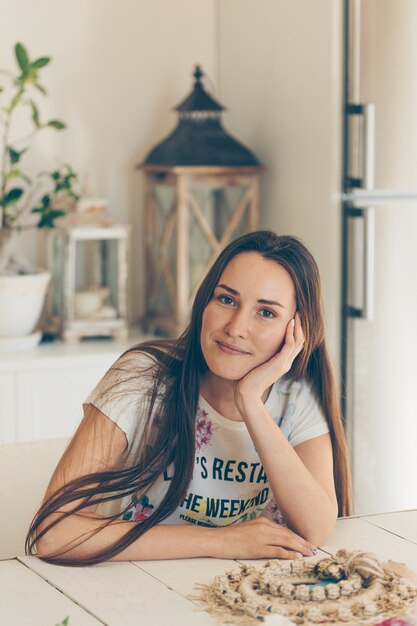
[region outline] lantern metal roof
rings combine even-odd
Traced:
[[[197,64],[194,73],[194,85],[193,90],[175,109],[179,114],[178,124],[171,134],[151,150],[144,161],[144,165],[181,166],[259,166],[260,164],[254,153],[224,130],[220,117],[224,107],[207,92],[202,82],[203,72]]]

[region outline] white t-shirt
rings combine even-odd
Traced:
[[[283,519],[275,502],[263,467],[244,422],[237,422],[226,418],[213,409],[200,393],[198,404],[195,433],[196,447],[193,476],[184,501],[164,523],[171,524],[191,523],[206,526],[222,526],[257,518],[261,513],[282,523]],[[141,370],[149,357],[138,352],[130,352],[122,357],[114,364],[87,398],[85,404],[91,403],[120,427],[124,432],[131,447],[140,435],[140,421],[146,406],[143,395],[153,380],[151,374],[134,376],[135,369]],[[328,426],[322,410],[308,383],[282,378],[274,384],[265,405],[270,414],[293,447],[310,439],[328,432]],[[130,510],[122,517],[127,520],[144,521],[160,503],[168,488],[172,470],[170,465],[143,497],[134,499]],[[128,372],[130,377],[128,383],[124,380]]]

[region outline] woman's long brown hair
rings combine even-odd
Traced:
[[[317,266],[311,254],[300,240],[291,236],[279,236],[270,231],[254,231],[233,241],[223,250],[209,271],[198,290],[194,301],[189,326],[177,340],[156,340],[143,343],[127,352],[139,351],[148,355],[155,364],[152,375],[154,381],[145,415],[138,415],[138,423],[143,424],[140,444],[132,457],[118,469],[94,472],[67,482],[44,502],[35,516],[26,538],[26,553],[35,554],[37,541],[69,515],[87,513],[86,508],[114,501],[120,501],[119,512],[103,517],[103,528],[114,520],[119,520],[132,504],[121,506],[122,499],[130,500],[137,494],[144,494],[172,463],[173,470],[168,490],[161,503],[149,517],[131,527],[121,539],[97,553],[79,560],[66,555],[68,548],[42,559],[53,563],[78,566],[98,563],[113,558],[152,527],[169,517],[183,501],[192,476],[195,453],[195,420],[201,378],[207,369],[200,345],[200,337],[203,313],[225,268],[232,258],[243,252],[255,252],[278,263],[288,271],[294,283],[297,305],[306,338],[303,350],[296,358],[289,373],[292,379],[308,379],[326,417],[332,443],[335,486],[340,516],[351,514],[351,488],[347,448],[335,381],[325,342],[320,280]],[[158,397],[158,428],[154,428],[153,417]],[[75,503],[71,511],[61,509],[71,503]],[[78,545],[89,538],[81,536]]]

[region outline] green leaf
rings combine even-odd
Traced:
[[[8,147],[8,149],[10,161],[12,165],[19,162],[19,161],[21,157],[27,150],[27,148],[24,149],[20,151],[18,151],[11,147]]]
[[[38,89],[43,95],[47,95],[47,91],[43,86],[36,82],[34,83],[34,87]]]
[[[23,93],[23,89],[19,89],[19,90],[14,96],[8,108],[8,112],[12,112],[13,110],[17,105],[20,101],[22,97]]]
[[[17,43],[15,47],[15,53],[17,61],[22,72],[26,72],[29,66],[29,60],[27,52],[25,48],[21,43]]]
[[[51,120],[45,125],[51,127],[52,127],[58,130],[61,130],[66,128],[66,125],[62,122],[58,120]]]
[[[8,148],[9,156],[11,164],[14,164],[18,162],[20,158],[21,154],[21,153],[17,151],[10,147]]]
[[[47,217],[43,214],[42,214],[40,218],[38,223],[36,225],[37,228],[47,228],[51,227]]]
[[[65,216],[67,212],[65,210],[61,209],[57,209],[50,211],[51,218],[54,220],[60,217],[61,217]]]
[[[43,208],[45,209],[49,207],[51,202],[51,197],[47,194],[43,196],[41,200]]]
[[[51,60],[50,57],[42,57],[40,58],[39,58],[32,63],[32,67],[34,67],[37,69],[41,68],[48,64],[50,61]]]
[[[13,168],[9,170],[5,177],[6,182],[12,180],[16,178],[20,178],[21,176],[21,171],[17,168]]]
[[[68,626],[69,622],[69,616],[67,616],[61,623],[56,625],[57,626]]]
[[[29,103],[32,109],[32,119],[36,128],[39,129],[41,126],[39,118],[39,112],[37,107],[33,100],[30,100]]]
[[[11,204],[14,204],[22,195],[24,190],[21,188],[19,188],[15,187],[17,188],[12,188],[5,196],[2,201],[2,205],[5,207]]]
[[[51,210],[43,213],[37,225],[38,228],[54,228],[54,222],[57,218],[62,217],[66,215],[66,211],[55,209],[57,210]]]

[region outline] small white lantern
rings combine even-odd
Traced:
[[[64,219],[57,222],[57,227],[50,231],[48,237],[48,250],[49,264],[52,275],[51,287],[48,305],[49,330],[59,333],[64,341],[72,343],[78,342],[84,337],[102,337],[109,336],[119,340],[126,340],[128,332],[127,309],[128,243],[130,226],[116,223],[101,211],[93,215],[89,212],[75,213]]]

